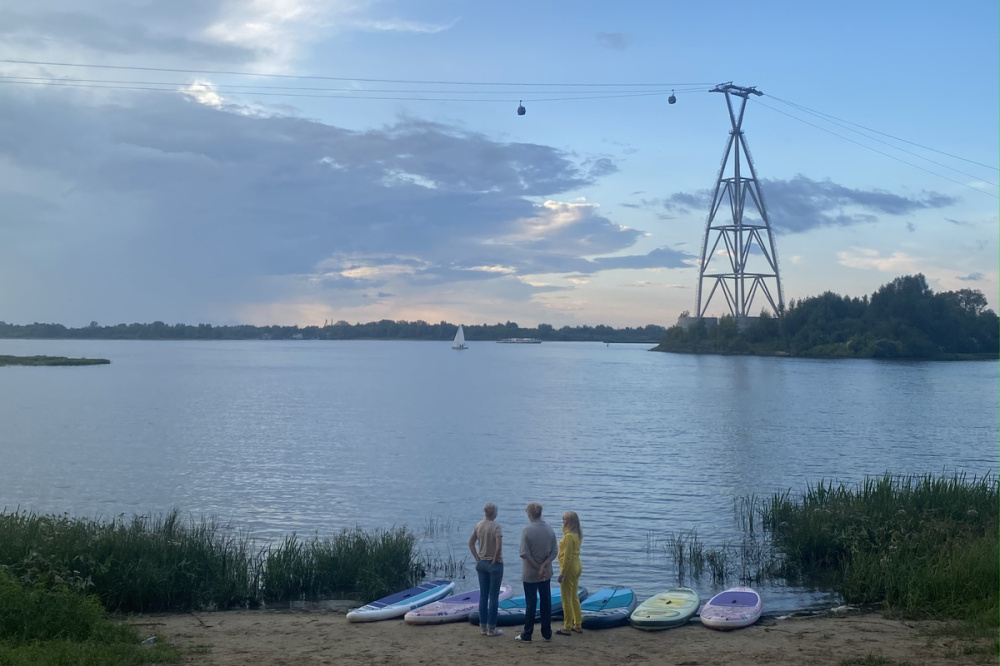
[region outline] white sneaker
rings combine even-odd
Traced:
[[[498,628],[494,628],[494,629],[489,630],[487,635],[490,636],[500,636],[504,635],[502,630]]]

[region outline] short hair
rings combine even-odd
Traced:
[[[526,510],[528,515],[531,520],[536,520],[540,518],[542,514],[542,506],[536,502],[532,502],[527,505]]]
[[[483,508],[484,514],[487,519],[495,519],[498,513],[498,508],[496,504],[492,502],[487,502]]]

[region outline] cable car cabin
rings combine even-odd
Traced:
[[[672,94],[668,97],[668,103],[671,104],[675,104],[676,102],[676,98],[672,90]]]
[[[517,110],[517,115],[522,116],[526,114],[526,110],[522,103],[520,101]]]

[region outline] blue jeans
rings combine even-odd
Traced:
[[[542,636],[546,639],[550,639],[552,635],[551,624],[551,594],[550,579],[535,583],[523,583],[526,600],[526,616],[524,630],[521,636],[526,640],[531,640],[534,629],[536,602],[538,601]]]
[[[498,600],[499,592],[502,581],[504,567],[502,562],[494,562],[480,559],[475,566],[479,581],[480,592],[479,611],[480,625],[489,629],[494,629],[497,624]]]

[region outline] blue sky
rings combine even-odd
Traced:
[[[40,0],[32,3],[0,1],[0,299],[0,319],[10,322],[54,321],[71,325],[141,321],[279,324],[398,319],[473,323],[667,325],[695,305],[699,259],[708,203],[730,126],[723,96],[706,92],[718,82],[757,87],[766,94],[749,103],[744,128],[770,210],[786,301],[829,291],[861,297],[900,275],[923,272],[934,290],[979,289],[998,308],[998,8],[996,2],[672,3],[277,0],[176,0],[169,2]],[[616,84],[625,97],[556,100],[607,95],[609,88],[560,84]],[[667,104],[666,90],[677,89],[677,104]],[[254,77],[206,71],[284,75]]]

